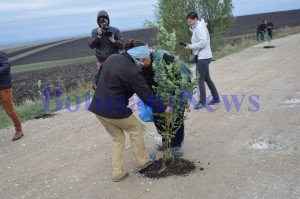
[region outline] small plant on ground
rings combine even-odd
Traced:
[[[197,79],[192,80],[192,74],[185,75],[180,71],[183,70],[184,63],[179,60],[179,57],[174,56],[176,61],[167,64],[161,55],[153,64],[153,69],[155,73],[155,77],[154,79],[158,84],[158,86],[154,88],[155,93],[159,96],[164,99],[166,105],[171,105],[174,109],[172,114],[158,113],[154,113],[159,116],[158,123],[163,127],[163,131],[158,133],[162,135],[163,139],[165,140],[164,144],[162,165],[159,173],[166,169],[166,163],[168,159],[174,157],[170,148],[171,139],[175,136],[180,127],[184,122],[187,118],[186,114],[189,110],[188,101],[188,96],[192,95],[194,89],[197,84]],[[166,50],[173,51],[176,46],[176,38],[175,31],[171,33],[167,32],[163,25],[163,20],[160,18],[158,24],[155,24],[148,21],[147,25],[153,28],[157,31],[157,37],[161,42],[155,48],[163,48]]]

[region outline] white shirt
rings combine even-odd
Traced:
[[[207,25],[203,19],[201,21],[197,21],[195,25],[191,27],[190,26],[190,31],[193,33],[191,38],[191,42],[192,44],[188,46],[192,49],[192,53],[195,55],[199,54],[198,55],[198,59],[207,59],[212,58],[212,54],[210,44],[210,36],[208,30],[206,26]],[[200,49],[200,53],[199,51]]]

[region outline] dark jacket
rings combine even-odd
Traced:
[[[116,43],[112,43],[107,36],[103,36],[100,38],[97,37],[97,33],[98,27],[92,30],[90,38],[88,44],[90,48],[95,49],[95,54],[98,60],[98,61],[102,62],[106,60],[110,55],[114,54],[118,54],[123,48],[123,46],[125,42],[125,40],[119,29],[115,28],[116,27],[109,26],[109,31],[111,31],[114,36],[115,42]],[[97,16],[97,22],[100,28],[99,17],[104,17],[108,19],[108,24],[106,25],[109,25],[109,17],[106,11],[100,11]]]
[[[166,51],[162,50],[154,50],[150,53],[151,57],[151,60],[150,67],[144,68],[142,68],[142,73],[145,78],[147,83],[149,87],[153,90],[153,86],[156,87],[158,86],[157,82],[154,80],[155,74],[152,65],[154,61],[155,63],[156,59],[160,59],[160,55],[164,62],[168,64],[172,62],[175,62],[175,60],[174,56],[170,55],[171,54]]]
[[[163,101],[155,96],[151,90],[148,86],[143,76],[140,68],[135,64],[133,59],[125,52],[121,54],[112,55],[102,64],[98,85],[89,108],[90,111],[96,114],[107,118],[118,119],[128,118],[132,114],[132,110],[127,107],[129,103],[129,99],[135,92],[140,99],[154,110],[154,112],[163,112],[166,108]]]
[[[268,22],[267,25],[267,30],[273,30],[274,25],[273,24],[272,22]]]
[[[267,26],[267,24],[263,22],[260,22],[257,26],[257,30],[266,32]]]
[[[166,64],[172,63],[175,62],[175,58],[170,52],[163,50],[153,50],[150,55],[151,55],[151,62],[150,67],[144,68],[142,68],[142,73],[144,76],[149,87],[153,90],[153,86],[156,87],[158,86],[157,82],[154,80],[155,74],[155,73],[152,66],[153,62],[155,62],[161,58],[163,59]],[[191,76],[192,74],[190,70],[182,61],[178,60],[177,60],[181,65],[181,67],[180,74],[177,74],[177,79],[181,79],[184,83],[185,80],[189,82],[191,81]]]
[[[10,67],[11,66],[8,60],[7,55],[6,53],[0,50],[0,90],[7,89],[7,88],[11,88],[12,86],[11,78]]]
[[[142,73],[145,78],[145,79],[147,83],[147,84],[152,91],[153,91],[153,86],[156,87],[158,86],[157,82],[155,82],[154,77],[155,77],[155,73],[152,67],[153,59],[152,53],[150,54],[151,56],[151,62],[150,67],[144,68],[142,68]]]

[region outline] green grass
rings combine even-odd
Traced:
[[[48,101],[50,105],[48,110],[44,112],[44,102],[41,100],[30,101],[32,100],[25,101],[23,104],[14,107],[16,112],[17,112],[22,122],[28,121],[29,120],[33,120],[36,116],[40,116],[44,113],[52,113],[56,114],[54,110],[58,108],[58,103],[54,100],[53,99]],[[72,112],[77,110],[79,108],[81,103],[85,102],[85,96],[89,96],[88,91],[92,96],[93,92],[88,89],[83,89],[77,90],[68,94],[64,94],[60,97],[56,99],[61,102],[62,106],[63,107],[60,107],[58,111],[61,110],[67,109]],[[12,126],[13,124],[11,120],[6,114],[2,108],[0,106],[0,129],[6,128]],[[80,107],[82,108],[86,105],[84,104]],[[70,107],[67,108],[67,103]],[[78,101],[75,100],[77,99]]]
[[[229,45],[224,46],[221,50],[217,51],[216,51],[213,53],[214,59],[219,59],[231,54],[237,53],[242,51],[247,48],[248,48],[257,44],[257,42],[252,40],[247,40],[249,41],[245,41],[240,44],[236,45],[233,46]]]
[[[95,56],[93,55],[94,56],[89,56],[76,58],[70,59],[61,60],[44,62],[37,63],[31,64],[21,65],[16,67],[12,67],[11,70],[12,73],[16,73],[27,72],[29,71],[42,69],[55,67],[68,65],[71,64],[86,63],[95,60]]]
[[[15,110],[18,114],[22,122],[26,122],[25,121],[34,119],[35,116],[40,115],[43,113],[42,106],[42,101],[40,100],[38,100],[34,102],[30,101],[28,101],[24,103],[20,106],[15,106]],[[1,121],[0,125],[0,129],[1,129],[12,126],[13,124],[11,120],[6,114],[2,108],[0,110],[0,121]]]

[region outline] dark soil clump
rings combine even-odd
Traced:
[[[40,115],[35,117],[35,119],[38,119],[43,118],[43,119],[47,118],[54,117],[55,114],[51,113],[44,113]]]
[[[159,173],[161,169],[162,161],[162,159],[157,160],[153,163],[147,167],[139,171],[139,173],[146,177],[151,178],[156,178],[156,179],[160,178],[164,178],[170,176],[187,176],[188,174],[196,169],[195,163],[181,158],[176,158],[172,159],[168,159],[166,165],[166,169],[163,171]]]
[[[263,48],[267,49],[271,48],[275,48],[275,46],[264,46]]]

